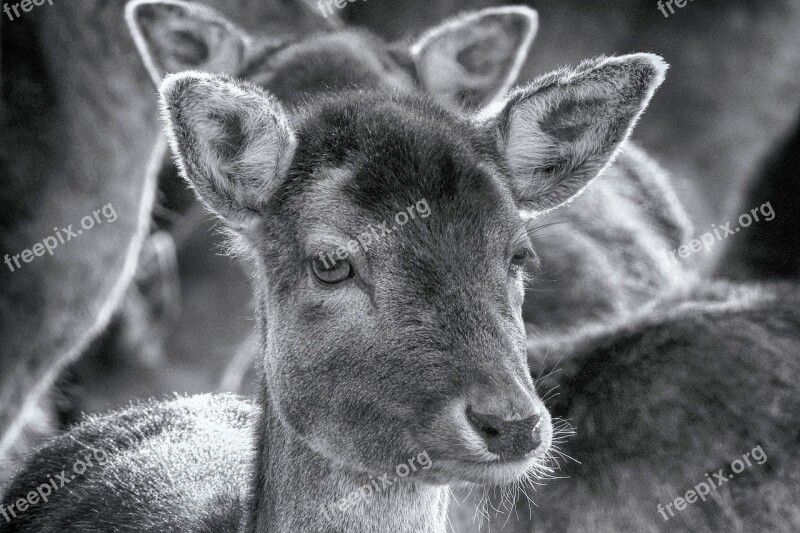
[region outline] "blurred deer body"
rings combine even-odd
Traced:
[[[579,194],[613,159],[664,77],[666,66],[658,56],[640,54],[600,59],[547,75],[511,92],[475,116],[424,95],[383,90],[333,91],[287,111],[273,95],[249,83],[196,71],[167,76],[161,87],[162,109],[171,146],[182,175],[201,199],[227,226],[232,244],[252,268],[260,339],[261,382],[252,425],[242,423],[251,408],[226,397],[201,397],[145,406],[90,420],[37,451],[13,483],[5,498],[14,498],[49,470],[52,461],[68,465],[89,446],[111,451],[108,461],[76,478],[46,505],[34,507],[0,531],[217,530],[224,528],[250,532],[445,532],[448,484],[507,484],[544,473],[553,430],[550,417],[536,393],[528,366],[522,308],[524,267],[535,254],[525,228],[531,219],[545,215]],[[424,452],[431,468],[419,469],[352,509],[330,513],[330,504]],[[389,219],[403,225],[365,249],[339,253],[357,235]],[[398,221],[421,204],[429,215]],[[337,260],[332,266],[319,259],[334,250]],[[127,426],[147,428],[125,436]],[[181,455],[191,445],[190,462]]]
[[[539,387],[559,386],[559,394],[549,406],[560,416],[570,419],[577,428],[577,437],[561,448],[581,464],[566,460],[560,473],[568,478],[552,483],[535,495],[536,511],[531,520],[517,526],[528,531],[727,531],[795,531],[800,525],[795,511],[800,491],[800,477],[797,471],[797,428],[800,423],[800,361],[797,350],[800,340],[800,292],[796,284],[746,286],[720,284],[699,287],[634,320],[603,328],[566,340],[560,347],[531,345],[531,365],[547,366],[546,360],[569,352],[571,362]],[[677,497],[683,497],[700,482],[720,471],[725,482],[717,482],[706,498],[683,508],[666,508]],[[767,461],[738,471],[730,464],[756,446],[761,446]]]
[[[3,29],[4,107],[2,134],[2,248],[13,255],[52,234],[54,226],[79,228],[81,219],[109,202],[120,217],[112,223],[100,225],[14,272],[4,269],[0,286],[0,336],[3,345],[0,369],[0,471],[5,469],[9,455],[24,448],[21,439],[31,425],[45,426],[39,404],[65,365],[79,356],[88,343],[103,329],[121,301],[135,272],[137,257],[149,227],[149,217],[155,191],[155,171],[147,162],[165,152],[164,145],[156,146],[157,114],[147,96],[147,79],[135,56],[115,40],[125,29],[111,3],[86,2],[72,9],[60,4],[32,13]]]
[[[111,202],[120,219],[98,227],[13,272],[4,266],[0,275],[0,341],[3,347],[0,368],[0,478],[5,479],[9,459],[25,448],[49,429],[49,411],[43,405],[55,381],[66,366],[75,361],[107,326],[114,313],[118,311],[136,272],[140,251],[150,229],[158,170],[168,150],[159,135],[155,93],[124,25],[124,0],[88,1],[58,4],[29,13],[2,28],[2,80],[0,164],[4,194],[0,198],[0,256],[17,254],[71,223],[76,230],[82,217]],[[322,16],[294,1],[229,0],[218,7],[226,12],[245,11],[258,21],[266,20],[285,31],[300,32],[322,26]]]

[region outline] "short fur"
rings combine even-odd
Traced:
[[[723,531],[796,531],[800,526],[796,505],[800,494],[800,479],[796,466],[800,419],[800,360],[796,351],[800,341],[800,291],[796,285],[742,287],[719,284],[673,303],[665,302],[662,310],[634,322],[581,338],[563,351],[576,352],[569,365],[542,386],[561,385],[551,405],[556,414],[570,420],[578,429],[576,438],[562,447],[563,452],[581,463],[565,460],[560,474],[570,478],[550,484],[536,496],[537,510],[533,520],[534,530],[607,531]],[[716,472],[760,444],[768,458],[764,465],[752,465],[715,492],[706,503],[698,501],[665,522],[657,510],[705,479],[703,474]],[[565,352],[532,347],[532,364],[559,357]]]
[[[176,54],[185,50],[170,35],[170,28],[180,28],[212,53],[216,64],[192,64],[187,67],[237,75],[268,90],[287,106],[301,103],[314,94],[352,87],[419,89],[448,101],[470,106],[489,101],[514,78],[519,63],[524,61],[538,25],[535,12],[521,8],[493,8],[461,15],[435,26],[410,43],[388,44],[369,33],[343,28],[309,36],[257,36],[195,4],[175,1],[145,0],[130,3],[127,18],[134,34],[162,36],[158,39],[136,38],[146,63],[155,65],[155,78],[160,79]],[[555,328],[564,331],[611,313],[618,316],[636,312],[657,297],[685,284],[693,276],[678,263],[666,260],[665,253],[691,238],[691,226],[664,171],[644,151],[626,142],[615,163],[576,200],[538,221],[541,228],[532,233],[541,261],[541,271],[534,277],[525,302],[525,321],[543,334]],[[224,60],[217,55],[230,48],[218,42],[241,39],[245,52],[241,61]],[[568,80],[576,69],[561,69],[541,83]],[[217,28],[232,28],[230,37],[204,30],[204,23]],[[236,66],[220,71],[216,65],[224,63]],[[500,70],[487,68],[486,62],[504,67]],[[427,60],[436,65],[428,73]]]
[[[29,464],[28,474],[16,477],[6,494],[26,494],[66,470],[67,477],[76,476],[69,483],[53,491],[48,501],[33,506],[9,521],[0,520],[0,532],[37,531],[109,531],[196,532],[215,533],[234,530],[241,517],[240,488],[247,483],[248,475],[244,468],[253,452],[250,421],[255,410],[250,402],[223,395],[202,395],[163,402],[143,402],[109,415],[88,417],[71,431],[69,438],[60,438],[45,446],[46,453],[35,453]],[[79,460],[85,463],[87,454],[94,463],[82,474],[74,474],[73,466]],[[142,504],[149,510],[131,523],[128,518]],[[209,508],[225,509],[227,513],[212,516],[207,513]],[[109,483],[127,489],[109,491]],[[139,460],[142,454],[150,458],[146,461]],[[14,502],[3,498],[4,506]]]
[[[522,316],[522,275],[516,258],[529,247],[521,213],[539,200],[528,191],[546,191],[548,206],[568,201],[575,191],[551,180],[536,187],[518,187],[524,176],[507,165],[514,134],[502,136],[515,109],[474,120],[420,96],[373,91],[347,92],[321,97],[287,117],[271,96],[249,84],[199,72],[168,76],[162,87],[162,104],[171,145],[186,180],[229,225],[253,266],[263,369],[254,459],[246,468],[252,477],[248,490],[241,493],[246,511],[242,530],[252,533],[270,531],[444,531],[447,493],[442,485],[457,482],[482,484],[512,482],[541,467],[553,433],[549,415],[537,397],[527,364]],[[349,256],[359,275],[332,289],[315,282],[308,261],[322,251],[424,200],[431,216],[415,219],[363,253]],[[537,416],[536,447],[518,459],[503,461],[490,452],[465,417],[468,409],[513,420]],[[358,510],[324,519],[319,507],[363,484],[366,474],[378,475],[424,450],[433,464]],[[634,91],[643,110],[659,82],[660,57],[637,55],[614,60],[632,72],[619,91]],[[561,115],[611,109],[632,124],[638,117],[614,106],[616,94],[605,94],[608,106],[578,99],[526,120],[560,120]],[[136,491],[117,470],[152,465],[153,455],[142,453],[98,469],[108,491]],[[74,449],[74,434],[68,434],[37,453],[19,475],[26,480],[46,475],[38,462],[48,456],[64,457]],[[596,144],[599,152],[618,141],[613,132],[597,137],[592,119],[558,142]],[[585,66],[584,77],[602,86],[616,79],[617,71],[604,59]],[[75,480],[62,505],[94,507],[84,480]],[[520,101],[534,103],[554,95],[534,82]],[[230,516],[231,508],[209,500],[206,512],[220,521]],[[152,475],[169,483],[172,467],[185,473],[186,465],[177,461]],[[18,529],[40,531],[49,507]],[[104,530],[113,513],[83,525],[81,531]],[[179,439],[152,443],[166,457]],[[103,427],[89,428],[99,445],[108,438]],[[257,175],[263,181],[265,196],[251,196]],[[530,168],[529,180],[539,180],[538,168]],[[118,527],[136,527],[130,517]],[[587,183],[595,175],[581,173]]]
[[[166,143],[157,139],[156,95],[124,26],[124,0],[55,3],[2,26],[3,95],[0,134],[0,175],[3,190],[0,199],[0,256],[17,254],[71,223],[76,231],[82,217],[111,202],[119,218],[112,223],[99,225],[57,248],[52,256],[37,257],[12,273],[4,263],[0,271],[0,479],[5,480],[8,461],[48,428],[49,411],[41,406],[62,370],[81,355],[91,341],[105,329],[114,312],[118,310],[135,274],[140,249],[149,229],[156,184],[155,175],[166,151]],[[320,28],[322,16],[308,17],[316,11],[295,1],[231,0],[218,6],[223,12],[247,12],[261,28],[281,28],[298,34]]]

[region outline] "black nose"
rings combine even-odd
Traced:
[[[466,413],[468,419],[487,444],[488,451],[496,454],[505,459],[519,458],[536,449],[542,443],[539,431],[534,429],[540,418],[537,414],[524,419],[506,421],[503,416],[478,413],[468,407]]]

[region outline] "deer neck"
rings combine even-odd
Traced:
[[[446,488],[391,480],[397,477],[392,469],[387,476],[365,474],[341,469],[314,451],[281,423],[271,405],[263,378],[260,396],[261,412],[256,428],[256,451],[244,529],[245,533],[284,533],[301,531],[311,533],[351,532],[356,533],[384,533],[388,531],[400,533],[444,533],[446,529],[446,513],[449,493]],[[366,486],[378,487],[371,496],[354,498]],[[349,497],[355,504],[345,503]]]

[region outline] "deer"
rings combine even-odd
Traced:
[[[250,81],[273,93],[284,105],[293,105],[319,92],[352,86],[416,88],[448,104],[473,110],[490,105],[518,76],[540,27],[536,12],[524,7],[493,8],[457,15],[423,32],[420,36],[389,43],[369,32],[340,26],[308,35],[256,35],[206,5],[170,0],[136,0],[127,5],[126,18],[137,47],[154,81],[158,84],[167,73],[193,69],[232,75]],[[530,329],[541,335],[560,333],[614,316],[630,316],[662,295],[690,284],[695,275],[682,265],[664,260],[663,251],[677,247],[691,237],[691,223],[677,198],[669,176],[649,154],[630,140],[609,168],[574,201],[540,220],[540,228],[530,232],[538,248],[541,267],[529,284],[523,316]],[[164,172],[175,172],[173,165],[167,161]]]
[[[515,81],[538,30],[538,17],[536,11],[523,6],[492,8],[460,14],[430,28],[419,38],[389,43],[364,30],[344,27],[336,16],[325,17],[330,27],[313,32],[276,32],[264,27],[264,35],[251,32],[216,10],[203,4],[178,0],[133,0],[126,5],[125,20],[143,63],[157,87],[167,73],[194,70],[232,75],[252,82],[272,92],[287,106],[316,93],[350,86],[418,89],[455,104],[488,102],[506,89]],[[173,233],[186,234],[199,223],[203,209],[196,203],[186,217],[188,227],[177,228]],[[167,156],[161,170],[161,181],[181,183],[177,170]]]
[[[406,89],[418,89],[458,105],[468,95],[477,101],[490,100],[509,86],[525,59],[538,29],[537,12],[526,7],[491,8],[457,15],[430,28],[420,38],[394,43],[387,43],[365,31],[333,25],[310,33],[289,25],[281,34],[266,24],[261,26],[264,36],[249,31],[216,9],[199,3],[166,0],[134,0],[125,6],[125,22],[137,52],[156,87],[167,73],[193,69],[233,75],[256,82],[268,91],[280,90],[280,101],[286,105],[300,101],[317,91],[327,91],[354,85],[393,88],[399,83]],[[167,155],[159,164],[159,182],[164,190],[179,191],[181,198],[169,197],[166,203],[184,216],[168,230],[179,252],[184,241],[206,221],[207,213],[184,186],[175,166]],[[104,355],[124,362],[156,351],[149,346],[125,345],[119,338],[133,337],[151,341],[167,322],[163,319],[157,323],[143,321],[128,334],[111,336],[111,348],[103,345]],[[248,337],[232,359],[234,368],[238,362],[243,370],[250,371],[255,356],[254,343]],[[84,357],[81,365],[70,369],[81,381],[97,382],[96,359]],[[425,75],[418,75],[404,63],[412,63],[412,47],[420,65],[436,62],[437,68],[428,67]],[[151,290],[146,309],[154,316],[160,309]],[[141,297],[134,293],[126,298],[125,309]],[[461,77],[442,75],[442,70],[461,73]],[[250,307],[235,310],[243,315],[251,314]],[[188,209],[174,208],[176,204],[193,206]],[[403,63],[394,60],[395,55],[403,57]],[[204,260],[191,255],[188,260]],[[158,360],[151,355],[145,361]],[[138,313],[128,312],[124,318]],[[209,312],[220,312],[212,307]]]
[[[579,193],[609,165],[664,79],[667,64],[653,53],[591,59],[573,68],[556,71],[508,92],[500,101],[476,113],[455,110],[424,94],[376,89],[335,90],[288,111],[271,94],[250,83],[222,75],[191,71],[168,75],[159,89],[169,143],[182,174],[203,203],[225,223],[232,240],[231,247],[252,265],[260,343],[261,380],[255,405],[235,397],[206,395],[145,404],[88,420],[36,451],[16,475],[2,501],[17,501],[58,465],[71,465],[93,448],[108,456],[52,493],[47,504],[35,505],[0,526],[0,531],[200,530],[283,531],[445,531],[449,484],[508,484],[545,471],[554,426],[529,373],[522,309],[524,269],[535,253],[525,230],[531,219],[558,208]],[[319,509],[424,451],[430,462],[350,512],[322,514]],[[431,213],[340,259],[338,252],[369,225],[377,225],[423,200]],[[337,263],[326,269],[319,253],[337,251]]]
[[[212,7],[193,2],[147,0],[128,2],[125,12],[125,20],[137,50],[152,80],[158,85],[166,73],[192,69],[235,75],[257,82],[268,90],[280,90],[282,103],[302,100],[311,93],[355,84],[394,87],[399,83],[407,88],[415,87],[442,98],[463,101],[468,97],[478,101],[490,99],[509,86],[524,61],[538,28],[537,12],[526,7],[492,8],[458,15],[430,28],[419,38],[388,43],[365,31],[345,28],[332,17],[325,18],[327,26],[310,33],[292,25],[277,30],[268,25],[258,27],[265,35],[253,33]],[[159,183],[171,194],[163,200],[168,208],[181,216],[168,228],[177,253],[189,237],[196,237],[199,229],[208,224],[206,212],[183,187],[174,164],[166,155],[159,169]],[[236,382],[241,382],[252,367],[254,340],[250,337],[241,342],[226,375],[233,369]],[[117,360],[132,359],[127,355],[155,351],[148,346],[128,346],[116,340],[111,355]],[[152,329],[164,329],[162,324],[142,324],[126,338],[140,337],[152,345]],[[70,370],[81,380],[93,380],[94,359],[85,359],[83,364]],[[215,312],[251,314],[250,306],[245,304],[239,309],[210,309]],[[412,46],[418,64],[428,65],[424,73],[416,74],[411,55]],[[229,385],[230,380],[222,378],[221,390],[241,391],[240,387]],[[126,309],[131,307],[134,294],[127,298]],[[242,274],[241,285],[248,283]],[[194,255],[191,260],[204,260]]]

